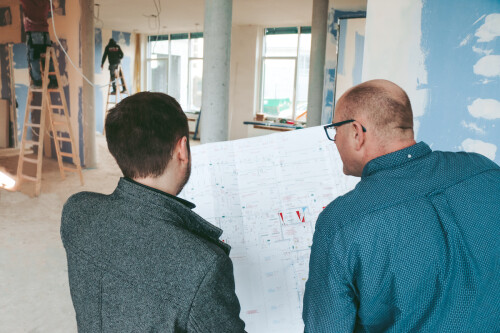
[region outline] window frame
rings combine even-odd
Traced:
[[[296,107],[297,89],[298,82],[297,80],[299,68],[299,57],[301,42],[301,34],[311,34],[311,26],[295,26],[293,27],[272,27],[264,28],[262,46],[260,65],[260,86],[259,93],[258,110],[257,112],[265,114],[263,109],[264,103],[264,98],[265,60],[269,59],[278,60],[294,60],[294,76],[292,106],[292,114],[291,118],[282,118],[278,116],[274,117],[265,117],[274,120],[279,118],[289,120],[296,121],[297,113]],[[281,57],[266,56],[266,35],[272,35],[265,32],[269,29],[297,29],[297,44],[295,56],[279,56]],[[288,33],[280,33],[284,35]],[[306,121],[298,121],[302,123]],[[278,32],[273,34],[279,34]],[[287,34],[293,34],[292,32]]]
[[[188,46],[187,69],[187,77],[185,89],[187,89],[186,108],[183,112],[188,113],[199,113],[202,109],[191,109],[190,106],[191,94],[192,96],[191,87],[191,69],[190,65],[193,60],[201,60],[203,65],[204,57],[192,57],[191,40],[194,39],[204,38],[203,32],[191,32],[189,33],[177,33],[157,35],[148,35],[146,54],[147,52],[146,61],[146,86],[147,90],[151,90],[150,83],[151,73],[148,71],[149,65],[152,61],[167,61],[167,79],[166,88],[168,94],[169,85],[172,81],[171,77],[172,69],[171,71],[172,62],[170,58],[172,51],[172,46],[171,44],[173,40],[187,40]],[[152,58],[151,46],[151,42],[168,41],[168,55],[157,58]],[[187,38],[179,38],[180,35],[187,35]],[[158,38],[155,40],[150,39],[156,37]]]

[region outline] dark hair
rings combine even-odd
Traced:
[[[124,99],[108,112],[105,123],[105,131],[109,150],[116,160],[124,175],[129,178],[153,176],[161,176],[172,156],[173,151],[179,139],[185,136],[189,139],[189,130],[186,116],[178,102],[172,97],[163,93],[141,92]]]

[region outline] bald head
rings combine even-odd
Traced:
[[[339,116],[343,119],[365,119],[366,125],[370,127],[375,135],[382,140],[389,140],[400,139],[404,140],[413,139],[413,116],[410,101],[406,93],[398,85],[386,80],[371,80],[358,85],[350,89],[342,96],[337,104],[336,112],[340,112]]]

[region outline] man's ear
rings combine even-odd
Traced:
[[[188,137],[184,136],[182,138],[178,140],[175,151],[178,159],[180,162],[188,164],[189,160],[189,151],[188,147],[187,138]]]
[[[360,150],[366,142],[366,132],[363,131],[363,128],[361,124],[355,121],[352,124],[354,140],[354,146],[355,150]]]

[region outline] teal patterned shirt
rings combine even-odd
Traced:
[[[306,332],[500,332],[500,167],[480,154],[432,151],[427,144],[421,142],[412,146],[374,159],[365,166],[361,179],[354,190],[330,203],[318,218],[311,252],[309,277],[305,289],[303,316]]]

